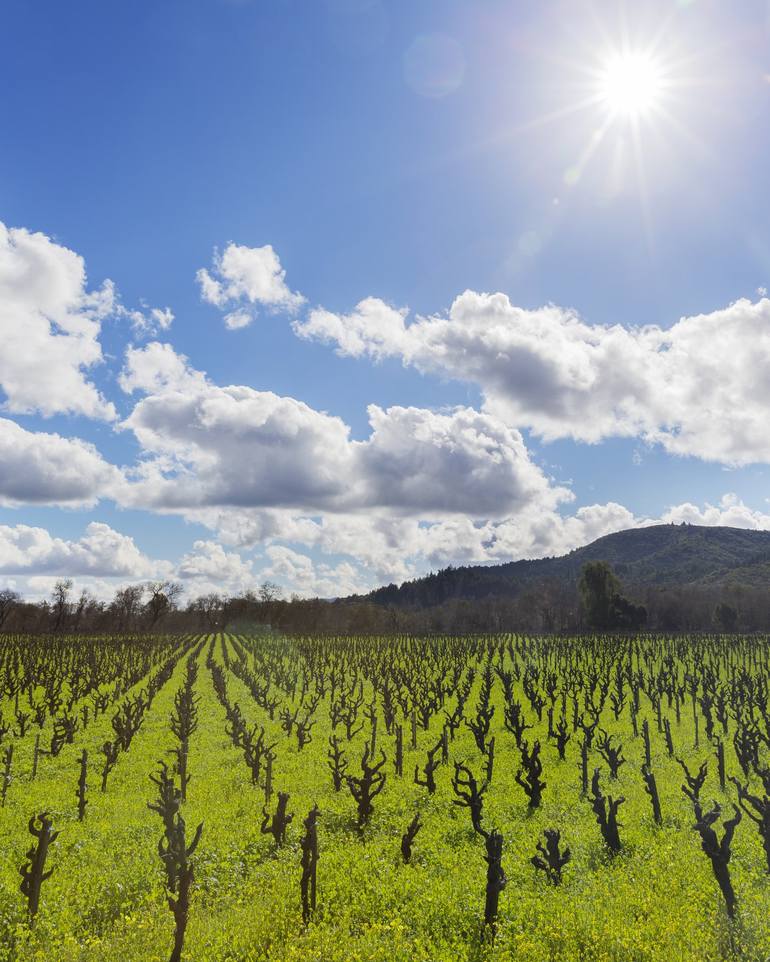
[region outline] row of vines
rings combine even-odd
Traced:
[[[300,959],[767,959],[770,955],[770,651],[766,637],[462,637],[251,637],[223,636],[5,637],[0,638],[0,959]]]

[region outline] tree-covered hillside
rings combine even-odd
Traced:
[[[515,598],[536,584],[557,582],[566,588],[576,586],[583,565],[588,561],[601,560],[609,562],[625,585],[638,589],[650,586],[669,587],[731,585],[762,587],[770,582],[770,532],[723,527],[685,525],[657,525],[613,533],[560,557],[519,561],[500,565],[451,567],[400,586],[388,584],[365,597],[374,603],[411,607],[429,607],[451,600],[475,601],[493,597]]]

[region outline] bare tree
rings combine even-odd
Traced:
[[[2,627],[13,610],[21,600],[21,596],[16,592],[10,589],[0,590],[0,627]]]
[[[114,613],[119,630],[130,629],[137,619],[144,590],[144,585],[130,585],[117,591],[110,607]]]
[[[199,597],[187,605],[187,611],[197,614],[200,626],[213,630],[220,626],[227,599],[217,593],[213,592]]]
[[[91,611],[91,609],[97,605],[96,599],[92,596],[86,588],[83,588],[74,610],[73,617],[73,623],[72,627],[74,631],[78,631],[86,613]]]
[[[282,590],[276,583],[269,581],[265,581],[260,585],[259,592],[259,601],[262,603],[270,603],[281,598]]]
[[[70,608],[70,595],[73,585],[72,579],[63,579],[56,582],[52,594],[54,621],[53,630],[59,630],[62,626]]]
[[[168,581],[148,582],[146,586],[150,596],[144,606],[149,619],[149,628],[154,627],[167,613],[175,608],[177,597],[183,592],[183,585],[178,582]]]

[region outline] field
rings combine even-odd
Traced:
[[[770,958],[770,796],[768,691],[770,647],[766,638],[680,637],[285,638],[219,635],[91,638],[4,636],[0,641],[0,680],[3,690],[0,751],[0,960],[167,960],[184,937],[181,958],[198,962],[264,960],[521,960],[765,960]],[[559,831],[559,854],[550,873],[531,862],[545,830]],[[40,862],[48,825],[33,817],[44,814],[57,834]],[[313,844],[317,846],[317,900],[312,907]],[[654,781],[661,809],[656,822],[650,790]],[[282,801],[293,818],[284,826],[279,819]],[[309,812],[317,805],[315,841]]]

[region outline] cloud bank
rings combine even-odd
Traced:
[[[131,430],[148,457],[143,466],[143,477],[128,494],[132,504],[156,509],[237,508],[292,508],[310,512],[353,513],[366,510],[389,509],[396,513],[438,517],[460,513],[475,517],[501,517],[533,504],[548,508],[569,497],[567,489],[555,487],[531,459],[520,433],[491,415],[464,408],[441,412],[412,407],[368,408],[371,436],[363,442],[349,440],[350,429],[342,420],[291,398],[242,386],[218,387],[190,368],[166,346],[151,344],[142,351],[131,351],[121,382],[125,388],[152,391],[139,401],[121,427]]]
[[[363,299],[350,314],[342,315],[315,308],[293,324],[297,336],[333,344],[340,355],[373,359],[396,358],[422,372],[478,385],[484,395],[484,410],[515,428],[528,428],[546,441],[564,438],[593,444],[610,437],[637,437],[663,446],[668,452],[734,465],[770,461],[770,437],[765,426],[770,397],[770,300],[764,297],[755,303],[743,299],[712,313],[683,318],[668,328],[589,325],[571,310],[551,305],[530,311],[513,305],[506,295],[466,292],[456,298],[447,314],[419,317],[407,324],[408,310],[397,309],[376,298]]]
[[[221,310],[228,328],[244,327],[263,312],[287,314],[298,338],[331,344],[338,354],[377,363],[395,360],[425,376],[477,385],[483,397],[482,408],[368,404],[368,435],[355,440],[344,418],[291,397],[245,384],[216,384],[168,342],[127,343],[117,371],[101,349],[102,325],[111,316],[131,338],[168,335],[174,315],[169,308],[126,309],[111,282],[89,288],[83,258],[45,235],[0,225],[0,389],[0,507],[12,511],[34,505],[89,510],[101,500],[146,512],[176,514],[211,531],[175,559],[146,557],[132,537],[92,518],[79,539],[62,539],[35,525],[10,524],[0,527],[0,574],[39,587],[55,576],[73,575],[102,590],[118,581],[178,576],[192,595],[218,589],[240,592],[267,576],[302,594],[342,595],[451,564],[494,562],[562,553],[613,531],[664,520],[770,528],[770,516],[727,494],[718,504],[669,506],[656,518],[639,516],[619,502],[571,507],[575,495],[532,457],[523,432],[531,431],[545,442],[564,438],[595,445],[610,437],[635,437],[671,452],[732,466],[770,462],[765,413],[770,403],[770,299],[740,300],[715,312],[642,328],[590,325],[575,312],[552,304],[533,311],[515,306],[506,295],[464,291],[446,313],[416,316],[369,296],[347,314],[306,307],[305,297],[291,289],[275,249],[230,244],[196,275],[203,300]],[[125,443],[127,465],[111,464],[93,444],[59,426],[70,415],[110,424]],[[116,395],[108,399],[94,380],[100,371]],[[57,416],[56,433],[38,421]]]

